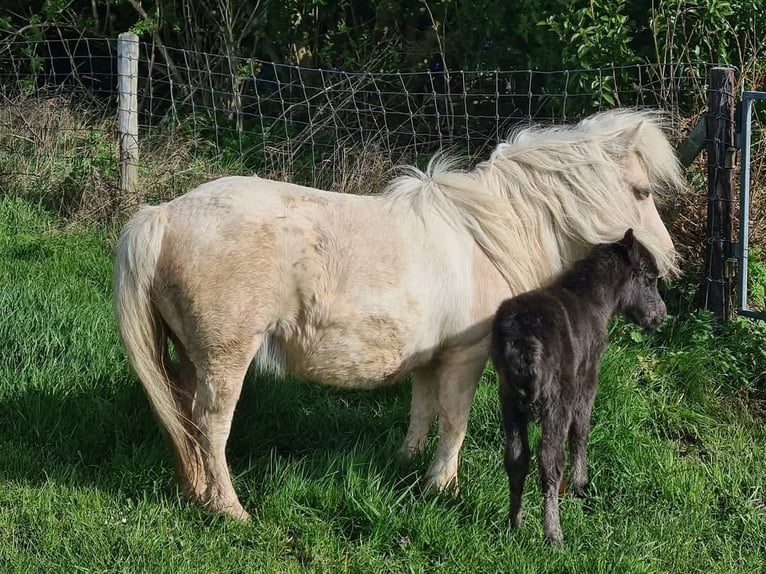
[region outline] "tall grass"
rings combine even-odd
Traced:
[[[118,214],[123,206],[132,204],[132,198],[120,197],[116,117],[108,109],[93,102],[82,103],[77,95],[53,97],[46,99],[23,99],[0,106],[0,144],[4,152],[0,157],[0,184],[4,196],[25,197],[74,222],[87,223],[108,221]],[[196,143],[191,140],[178,141],[172,138],[146,141],[141,150],[145,161],[141,163],[142,196],[147,195],[157,199],[167,199],[215,175],[212,163],[191,153]]]
[[[766,330],[754,323],[737,322],[719,332],[708,315],[683,313],[673,317],[658,335],[647,338],[620,322],[613,324],[612,341],[601,367],[601,388],[596,402],[590,446],[591,497],[584,503],[566,495],[561,504],[566,546],[558,552],[542,544],[541,497],[534,470],[524,496],[525,524],[517,533],[506,530],[507,486],[501,462],[503,444],[495,377],[488,367],[478,388],[460,468],[461,492],[457,499],[423,496],[416,485],[428,459],[401,466],[393,457],[407,427],[409,384],[368,392],[339,391],[302,382],[249,376],[235,418],[228,451],[237,490],[254,520],[247,526],[209,515],[183,501],[173,483],[171,457],[138,382],[119,345],[110,304],[111,243],[108,234],[96,225],[83,231],[63,230],[61,219],[27,200],[4,198],[0,206],[0,572],[300,572],[762,572],[766,570],[766,428],[763,417]],[[686,302],[683,292],[668,293],[671,308]]]
[[[118,221],[140,201],[157,202],[169,200],[208,180],[225,175],[251,175],[317,185],[345,193],[375,193],[381,190],[393,162],[380,142],[375,139],[365,142],[339,141],[332,153],[316,166],[307,164],[312,158],[309,136],[298,135],[295,141],[262,142],[259,137],[243,138],[251,148],[242,149],[242,142],[223,142],[220,148],[181,129],[157,132],[140,139],[138,197],[125,197],[120,194],[116,116],[109,108],[77,94],[44,98],[23,98],[0,105],[0,195],[28,198],[74,223],[85,224]]]

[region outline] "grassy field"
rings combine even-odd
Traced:
[[[681,312],[649,340],[625,325],[615,324],[612,343],[603,363],[590,444],[591,497],[585,504],[568,495],[561,502],[565,547],[554,551],[543,544],[536,470],[527,483],[524,526],[517,532],[506,531],[507,487],[501,462],[503,443],[494,376],[488,368],[477,392],[460,468],[461,494],[457,499],[421,496],[416,484],[428,461],[400,465],[392,457],[407,428],[409,384],[371,392],[343,392],[294,381],[249,380],[236,415],[229,449],[236,487],[254,522],[245,525],[209,515],[182,501],[172,481],[172,461],[141,389],[118,344],[111,310],[111,241],[106,231],[63,232],[48,215],[21,200],[0,199],[0,572],[594,572],[766,572],[766,429],[761,392],[766,388],[766,327],[737,322],[718,333],[706,315]],[[673,308],[683,307],[684,294],[674,290],[667,298]]]

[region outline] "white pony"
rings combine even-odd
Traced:
[[[502,299],[541,285],[596,243],[616,241],[629,227],[652,252],[664,274],[674,270],[674,245],[655,207],[654,195],[686,185],[677,160],[653,112],[620,110],[596,114],[570,127],[525,129],[497,147],[490,159],[466,173],[444,159],[432,161],[425,173],[414,169],[392,181],[386,193],[376,196],[345,195],[256,177],[222,177],[162,205],[142,208],[124,228],[117,250],[114,283],[115,306],[121,335],[130,360],[173,447],[179,482],[189,495],[212,510],[247,519],[230,479],[225,453],[232,418],[246,372],[253,359],[305,379],[346,388],[373,388],[413,374],[410,424],[400,452],[407,457],[422,450],[434,418],[438,415],[439,444],[426,483],[439,490],[457,483],[458,459],[477,382],[487,360],[490,321]],[[168,341],[172,341],[179,360],[174,369],[168,358]]]

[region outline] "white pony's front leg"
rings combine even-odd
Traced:
[[[423,452],[431,425],[438,411],[438,394],[437,379],[431,366],[414,371],[412,378],[412,395],[409,427],[404,441],[399,451],[399,456],[405,459],[409,459]]]
[[[468,348],[445,351],[436,372],[438,388],[439,438],[437,450],[434,460],[425,478],[426,486],[440,491],[452,486],[457,493],[459,455],[466,433],[471,405],[479,379],[488,358],[488,338],[476,345]]]

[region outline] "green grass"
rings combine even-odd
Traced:
[[[703,313],[674,317],[658,335],[648,339],[618,322],[601,369],[601,387],[594,412],[589,461],[592,495],[585,505],[569,495],[561,501],[565,546],[558,551],[543,544],[536,469],[530,477],[524,497],[525,523],[518,532],[506,531],[507,487],[501,460],[503,444],[494,376],[488,368],[477,392],[460,468],[461,494],[457,499],[421,496],[416,482],[428,459],[401,466],[392,459],[408,425],[409,384],[371,392],[344,392],[294,381],[248,380],[236,416],[228,451],[237,489],[254,522],[244,525],[210,515],[184,502],[172,482],[172,461],[142,391],[119,346],[111,306],[111,256],[109,235],[101,230],[62,232],[48,215],[21,200],[0,200],[0,572],[500,572],[766,572],[766,428],[752,396],[766,387],[766,329],[740,322],[718,332]]]

